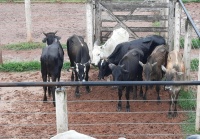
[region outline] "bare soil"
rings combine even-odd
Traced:
[[[138,138],[143,139],[183,139],[184,137],[178,134],[182,134],[179,123],[183,122],[188,117],[183,113],[179,112],[179,116],[170,120],[167,116],[169,105],[167,101],[168,97],[168,93],[163,90],[163,86],[160,94],[163,101],[160,105],[156,103],[156,91],[153,89],[148,92],[147,99],[152,101],[143,102],[139,95],[138,95],[137,99],[132,99],[133,97],[131,93],[131,100],[130,104],[131,108],[131,113],[125,112],[125,107],[126,101],[123,101],[123,108],[122,112],[116,112],[118,96],[116,88],[101,86],[91,87],[92,91],[90,93],[86,93],[84,87],[81,87],[81,98],[76,98],[74,94],[75,87],[71,87],[65,87],[67,94],[69,118],[69,129],[73,129],[81,133],[87,134],[98,138],[99,139],[115,139],[122,136],[128,139]],[[48,97],[48,103],[43,103],[43,87],[2,87],[0,90],[0,138],[35,138],[48,138],[56,134],[56,124],[55,109],[51,101],[53,99]],[[34,41],[41,41],[43,37],[42,31],[48,32],[58,30],[58,35],[62,37],[61,41],[64,43],[69,36],[75,34],[82,34],[85,38],[85,9],[84,4],[77,4],[73,3],[69,4],[53,4],[42,3],[38,4],[33,4],[32,9],[33,24]],[[1,38],[0,43],[4,44],[20,42],[24,42],[26,34],[25,30],[24,5],[22,4],[10,4],[0,4],[0,23]],[[33,72],[25,72],[21,73],[11,72],[1,72],[0,82],[38,82],[42,81],[40,70]],[[3,61],[24,61],[39,60],[41,49],[34,50],[20,51],[3,50]],[[199,4],[189,4],[185,5],[190,9],[191,15],[198,24],[200,11]],[[92,68],[89,73],[89,81],[97,81],[98,69]],[[71,73],[63,70],[62,72],[61,81],[70,81],[70,77]],[[69,59],[65,53],[65,60]],[[125,100],[125,91],[122,99]],[[181,112],[181,107],[177,109]],[[173,124],[163,124],[165,123],[175,123]],[[49,14],[51,10],[53,14]]]

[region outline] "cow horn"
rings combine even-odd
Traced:
[[[143,68],[144,64],[140,61],[139,62],[139,63]]]
[[[44,32],[42,33],[46,36],[48,35]]]
[[[55,34],[59,31],[55,31],[54,34]]]

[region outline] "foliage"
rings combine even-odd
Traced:
[[[2,46],[2,49],[11,50],[30,50],[40,48],[44,48],[45,46],[45,44],[43,43],[36,42],[32,42],[26,43],[28,42],[21,42],[23,43],[11,44],[10,44]],[[62,44],[62,47],[65,48],[66,48],[66,44]]]
[[[0,71],[9,72],[18,72],[31,71],[40,70],[41,66],[40,67],[40,62],[38,61],[32,61],[28,62],[11,62],[5,63],[1,65],[0,66]],[[70,67],[70,65],[67,61],[67,63],[64,63],[63,68],[64,69],[66,69]]]
[[[196,93],[190,90],[188,91],[181,90],[180,93],[179,97],[180,101],[178,101],[178,103],[183,109],[188,110],[194,110],[196,106],[196,101],[194,101],[196,98]]]
[[[191,45],[192,49],[199,49],[200,47],[200,40],[197,38],[193,38],[191,43],[192,47]],[[181,38],[180,41],[180,48],[184,48],[184,38]]]
[[[24,43],[12,44],[5,45],[1,48],[9,50],[27,50],[39,48],[43,48],[45,45],[43,43],[31,42],[30,43],[22,42]]]
[[[192,71],[198,71],[199,61],[199,59],[195,59],[191,60],[190,64],[191,70]]]
[[[192,111],[186,114],[188,115],[187,120],[182,123],[181,127],[184,133],[187,134],[196,134],[195,129],[195,122],[196,116],[194,112],[191,112],[195,110],[196,106],[196,93],[190,90],[188,91],[181,90],[180,93],[178,103],[184,110]]]

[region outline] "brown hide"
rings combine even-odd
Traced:
[[[183,57],[181,53],[176,50],[172,50],[174,51],[169,52],[167,60],[167,67],[165,67],[169,70],[170,69],[174,69],[172,68],[178,67],[178,69],[175,69],[179,72],[185,72],[185,68],[183,60]]]

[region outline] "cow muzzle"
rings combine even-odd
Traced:
[[[172,86],[165,86],[165,88],[164,86],[165,90],[167,90],[171,91],[172,90]]]

